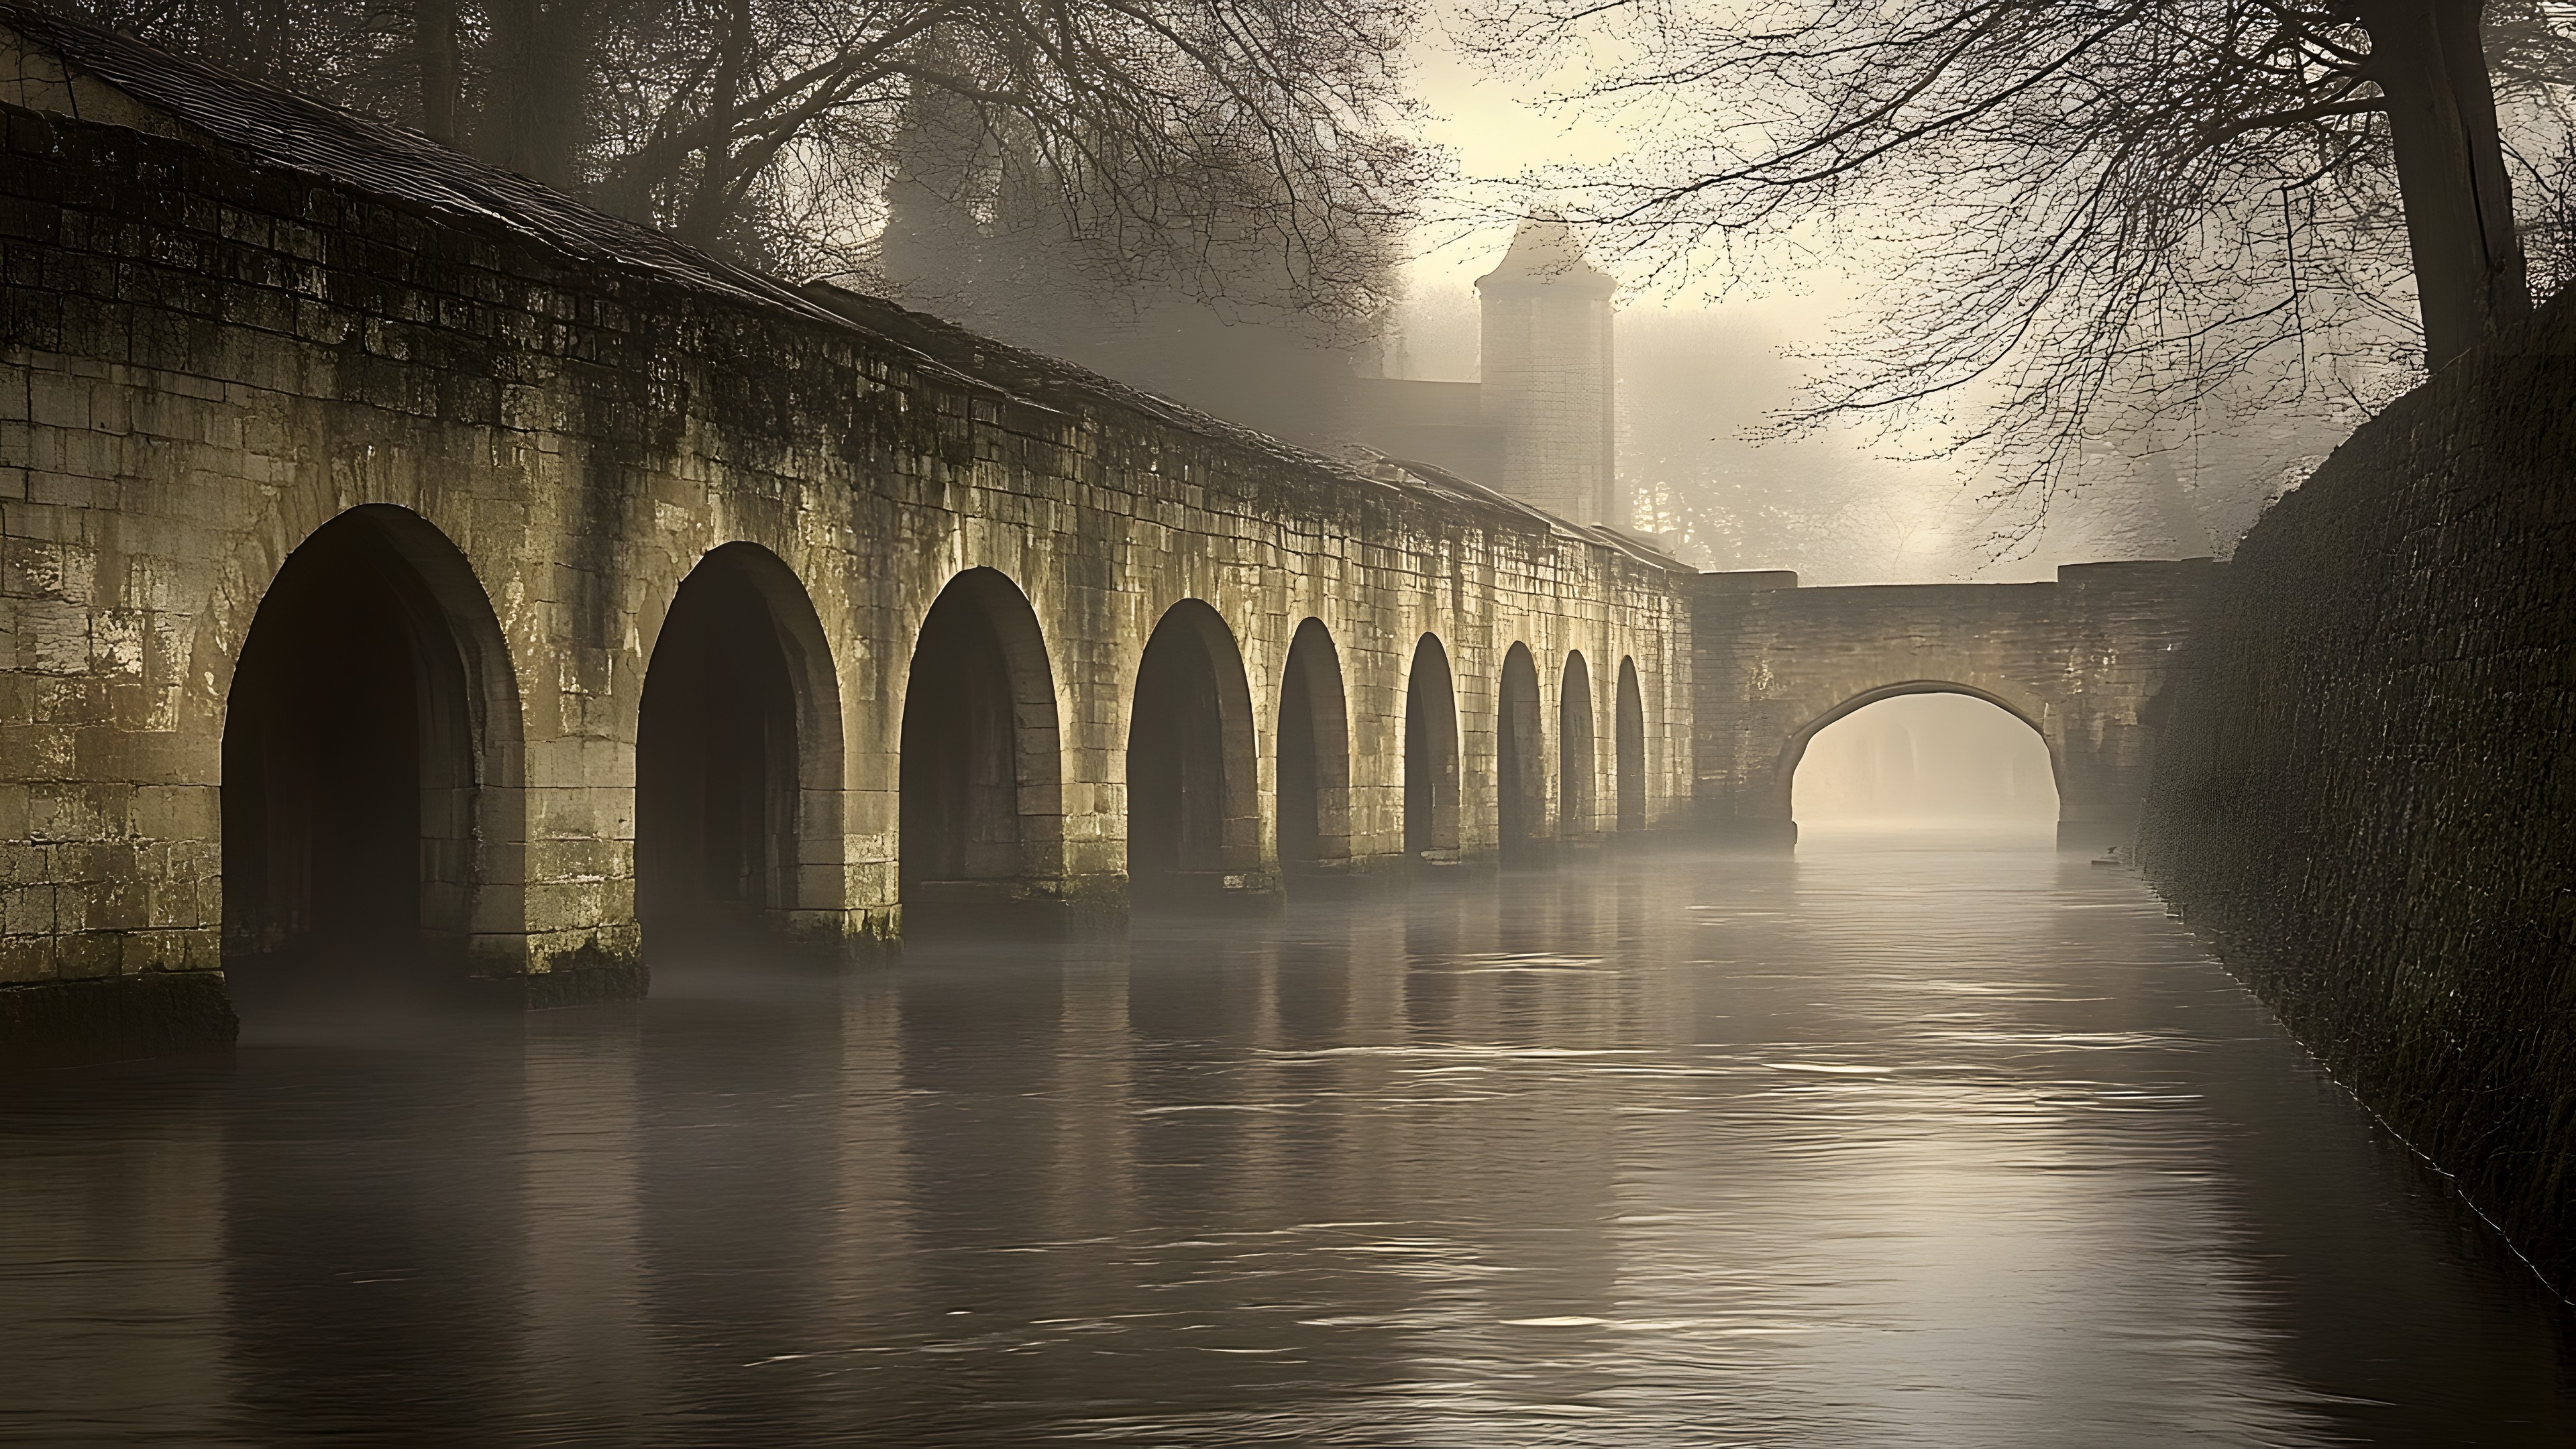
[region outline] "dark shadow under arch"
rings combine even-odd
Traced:
[[[1029,904],[1029,887],[1060,878],[1062,867],[1061,750],[1052,667],[1037,618],[1022,589],[997,570],[976,567],[950,579],[926,615],[909,666],[902,718],[899,771],[899,882],[907,932],[1020,927],[1019,907]]]
[[[1458,722],[1449,654],[1436,634],[1425,633],[1417,643],[1408,673],[1405,710],[1404,795],[1404,849],[1410,857],[1454,857],[1460,847]]]
[[[1633,657],[1622,657],[1618,678],[1614,726],[1616,806],[1616,828],[1623,832],[1642,831],[1646,825],[1645,735],[1641,688]]]
[[[661,622],[646,672],[636,736],[636,910],[651,951],[769,943],[838,930],[840,907],[842,745],[837,674],[821,625],[802,583],[784,561],[758,545],[736,542],[709,551],[682,582]]]
[[[222,750],[223,952],[233,992],[251,1011],[297,996],[457,983],[482,953],[500,970],[523,969],[524,817],[519,701],[506,643],[470,562],[430,522],[402,508],[369,504],[340,514],[315,531],[286,558],[256,611],[227,690]]]
[[[1540,697],[1533,656],[1526,646],[1516,641],[1506,653],[1499,681],[1496,722],[1497,771],[1496,780],[1499,845],[1506,858],[1526,857],[1535,851],[1538,841],[1547,834],[1545,787],[1545,748],[1542,734]]]
[[[1127,752],[1128,872],[1131,900],[1156,905],[1217,894],[1258,865],[1258,807],[1250,694],[1239,648],[1221,617],[1204,601],[1184,599],[1165,613],[1147,643],[1136,679]]]
[[[1560,834],[1568,839],[1588,838],[1598,835],[1595,794],[1598,765],[1592,694],[1587,663],[1582,653],[1569,651],[1563,671],[1560,694],[1560,776],[1559,799]]]
[[[1791,735],[1780,756],[1773,787],[1780,819],[1793,820],[1794,779],[1809,742],[1823,729],[1867,706],[1897,697],[1931,693],[1955,694],[1974,698],[1998,708],[2031,729],[2048,748],[2052,779],[2064,812],[2066,792],[2057,744],[2029,713],[2004,698],[1977,687],[1942,680],[1909,680],[1864,691],[1823,712]]]
[[[1283,871],[1349,859],[1349,754],[1347,709],[1341,665],[1331,634],[1319,619],[1307,618],[1294,635],[1282,679],[1276,747],[1276,848]]]

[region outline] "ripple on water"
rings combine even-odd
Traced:
[[[737,965],[681,977],[643,1007],[257,1032],[232,1061],[142,1064],[14,1082],[0,1093],[0,1439],[32,1443],[1017,1443],[1559,1445],[2290,1445],[2575,1442],[2557,1309],[2402,1150],[2382,1137],[2130,879],[2037,850],[1834,837],[1786,858],[1644,856],[1243,923],[1142,924],[1125,948],[941,948],[903,967],[826,980]]]

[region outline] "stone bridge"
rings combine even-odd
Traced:
[[[1572,524],[1423,464],[1341,465],[863,296],[748,274],[403,132],[258,88],[0,0],[0,1059],[157,1050],[229,1039],[233,996],[398,970],[399,982],[549,1004],[640,993],[650,958],[747,940],[860,956],[961,919],[1051,932],[1114,923],[1138,902],[1204,908],[1699,824],[1720,835],[1790,841],[1789,781],[1817,728],[1892,693],[1957,690],[2012,710],[2049,741],[2071,842],[2124,836],[2143,790],[2153,701],[2207,563],[2085,566],[2040,585],[1799,589],[1790,574],[1696,576],[1618,532]]]
[[[1724,573],[1700,575],[1693,600],[1694,750],[1700,825],[1723,838],[1751,843],[1795,841],[1790,792],[1799,760],[1817,731],[1868,704],[1900,695],[1939,692],[1972,696],[1999,706],[2033,728],[2048,745],[2060,798],[2060,843],[2083,849],[2124,842],[2134,833],[2152,759],[2155,707],[2172,657],[2217,566],[2203,560],[2062,566],[2054,583],[1799,588],[1793,572]]]
[[[866,298],[748,275],[423,141],[13,7],[0,16],[0,967],[0,1048],[148,1050],[229,1036],[228,994],[331,960],[424,958],[435,976],[546,1003],[640,992],[646,950],[744,930],[838,954],[875,950],[943,914],[1114,919],[1136,898],[1261,900],[1290,879],[1409,870],[1680,823],[1689,808],[1688,574],[1650,550],[1457,482],[1340,466]]]

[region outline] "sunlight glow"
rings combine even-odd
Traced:
[[[1829,725],[1813,737],[1797,769],[1793,787],[1793,815],[1802,824],[1886,824],[1911,828],[1967,824],[2044,826],[2056,820],[2059,806],[2047,745],[2031,727],[2003,709],[1971,696],[1921,693],[1880,701]]]

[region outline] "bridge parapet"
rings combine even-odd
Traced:
[[[1801,587],[1788,571],[1702,574],[1693,598],[1694,753],[1699,827],[1717,838],[1749,844],[1787,845],[1796,839],[1791,793],[1798,762],[1817,731],[1868,704],[1904,694],[1947,692],[1982,698],[2021,718],[2047,742],[2060,794],[2060,843],[2084,849],[2122,842],[2134,831],[2152,757],[2155,705],[2172,658],[2218,565],[2208,559],[2064,565],[2053,583]]]

